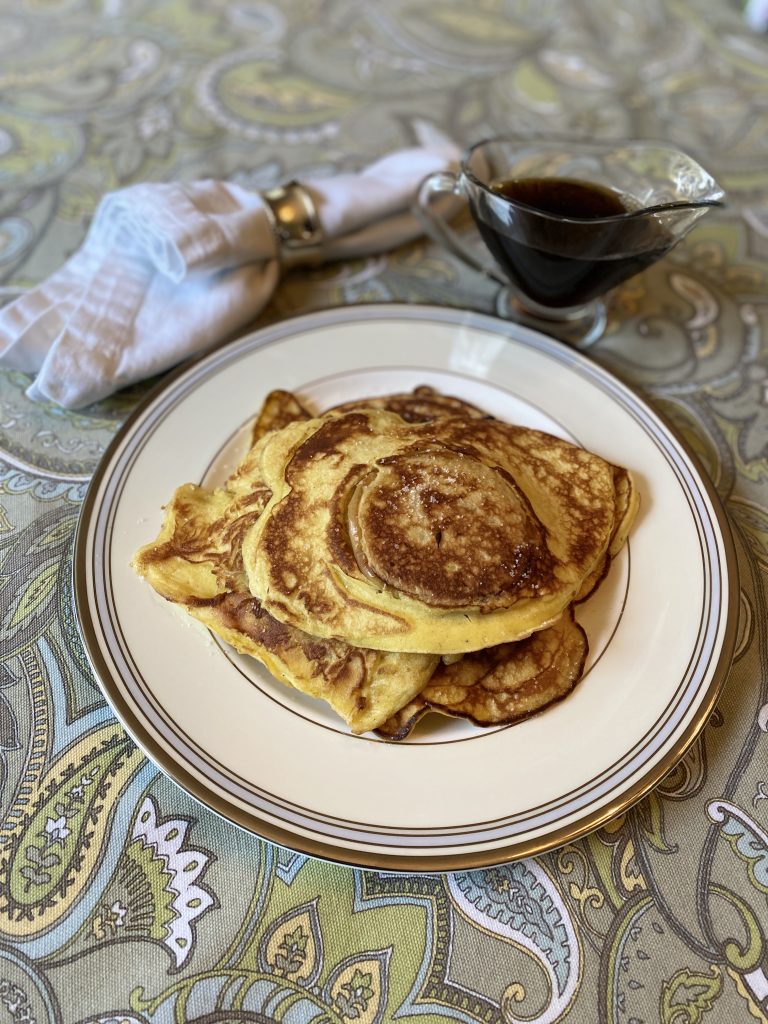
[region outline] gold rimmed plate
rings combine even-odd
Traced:
[[[710,715],[730,664],[734,644],[738,593],[735,559],[728,526],[714,490],[678,437],[637,395],[584,356],[532,331],[484,315],[419,306],[369,305],[311,314],[261,330],[199,361],[174,377],[137,410],[114,439],[94,478],[83,509],[74,558],[77,610],[87,651],[106,696],[136,742],[178,783],[224,817],[268,839],[319,857],[391,870],[444,870],[497,863],[553,848],[599,826],[646,794],[682,756]],[[641,489],[641,511],[628,543],[597,593],[578,610],[591,645],[585,678],[565,700],[516,726],[490,729],[440,717],[400,745],[350,733],[326,706],[278,683],[254,660],[238,655],[155,594],[129,567],[134,551],[157,535],[165,502],[184,481],[217,484],[229,474],[244,449],[251,420],[270,389],[294,390],[318,411],[343,401],[410,389],[421,384],[460,397],[503,419],[556,433],[632,470]]]

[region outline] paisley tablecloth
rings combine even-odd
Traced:
[[[741,604],[736,659],[716,712],[692,750],[649,798],[588,838],[536,859],[442,875],[389,874],[324,864],[247,835],[195,802],[144,758],[112,716],[86,660],[75,620],[70,582],[74,531],[88,481],[114,431],[147,389],[142,385],[78,414],[30,402],[23,374],[0,372],[0,1021],[77,1024],[201,1022],[550,1022],[709,1024],[768,1020],[768,688],[766,593],[768,535],[768,40],[748,30],[735,3],[694,0],[477,0],[371,0],[33,0],[0,4],[0,264],[3,302],[48,274],[79,244],[101,194],[134,181],[222,177],[259,189],[303,173],[355,167],[412,139],[416,122],[433,123],[463,144],[500,130],[580,130],[599,138],[641,136],[669,140],[697,155],[729,192],[729,208],[707,216],[668,258],[617,290],[608,332],[589,352],[666,414],[701,458],[728,510],[740,562]],[[495,289],[431,244],[419,243],[382,257],[287,275],[260,323],[334,304],[378,300],[425,301],[492,312]]]

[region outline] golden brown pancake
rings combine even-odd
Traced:
[[[450,664],[440,663],[422,692],[377,729],[378,734],[388,739],[400,740],[408,736],[418,721],[430,711],[468,719],[480,726],[512,724],[541,710],[569,694],[581,677],[588,650],[588,643],[584,631],[574,620],[572,609],[568,609],[553,625],[535,633],[526,639],[467,654]]]
[[[639,507],[639,497],[631,475],[623,468],[614,465],[615,511],[613,528],[607,551],[601,561],[583,583],[574,600],[576,602],[582,602],[594,592],[607,574],[611,561],[618,553],[626,541]]]
[[[270,502],[243,542],[243,552],[250,590],[277,619],[317,636],[343,639],[356,646],[400,652],[462,653],[520,639],[554,622],[575,597],[583,596],[600,580],[619,528],[624,535],[634,510],[632,477],[595,455],[548,434],[490,419],[448,416],[425,423],[408,423],[390,411],[362,408],[295,423],[266,437],[261,453],[261,477],[273,493]]]
[[[267,503],[269,492],[252,472],[258,453],[253,449],[223,488],[209,491],[190,483],[179,488],[166,509],[163,525],[156,541],[142,548],[133,559],[133,567],[158,593],[199,620],[237,650],[257,658],[279,680],[311,696],[326,700],[355,733],[374,729],[423,688],[438,660],[434,655],[390,653],[357,648],[340,641],[313,637],[274,619],[248,591],[242,564],[241,545],[243,532],[249,528]]]
[[[274,390],[268,394],[258,415],[254,421],[251,432],[251,446],[255,445],[263,437],[271,431],[281,429],[291,423],[311,419],[313,414],[304,407],[296,396],[290,392],[283,390]]]
[[[442,395],[429,386],[421,385],[410,392],[385,395],[341,404],[324,411],[349,411],[361,408],[377,408],[394,412],[408,423],[426,422],[449,415],[462,415],[471,418],[486,419],[490,418],[486,413],[471,404],[452,396]],[[251,446],[258,441],[268,432],[281,429],[291,423],[310,420],[315,414],[291,392],[277,389],[268,394],[260,411],[253,424],[251,434]]]
[[[417,387],[411,392],[374,397],[340,404],[327,411],[340,412],[355,411],[362,408],[371,408],[382,409],[395,413],[408,423],[422,423],[448,416],[463,416],[474,419],[491,419],[489,415],[471,404],[452,396],[443,395],[430,387],[422,385]]]
[[[209,491],[190,483],[178,489],[168,507],[158,539],[137,553],[133,565],[159,593],[201,621],[235,648],[260,660],[276,678],[314,697],[327,700],[356,733],[373,729],[388,738],[403,738],[428,710],[468,718],[480,724],[503,724],[525,717],[569,692],[582,671],[587,643],[571,612],[525,641],[501,644],[463,656],[392,652],[352,645],[341,638],[316,636],[273,616],[250,591],[242,554],[243,542],[274,497],[266,478],[279,480],[287,464],[312,435],[312,412],[288,391],[270,392],[252,427],[253,446],[224,487]],[[394,480],[423,494],[425,482],[435,484],[435,441],[424,446],[422,434],[399,458],[381,460],[389,477],[372,497],[358,489],[346,503],[347,553],[366,581],[376,580],[381,546],[398,540],[393,534],[361,538],[361,529],[389,505]],[[494,422],[479,409],[422,386],[409,393],[383,396],[335,407],[334,416],[383,411],[405,424],[423,424],[444,418]],[[611,527],[605,549],[583,580],[574,598],[581,600],[601,581],[611,557],[624,544],[638,501],[628,472],[611,466],[614,504]],[[449,431],[443,471],[459,466],[466,474],[463,498],[452,486],[444,497],[451,512],[471,501],[471,489],[487,487],[487,450],[470,451],[467,437],[455,429]],[[446,589],[433,606],[452,609],[451,599],[468,591],[464,581]],[[523,504],[520,520],[526,540],[542,537]],[[408,573],[407,561],[400,565],[400,582],[417,590],[420,574]],[[485,507],[484,531],[495,526]],[[484,460],[479,468],[470,466],[479,451]],[[485,608],[494,611],[492,587]],[[477,548],[478,531],[470,532],[470,542]],[[503,478],[501,467],[492,467]]]

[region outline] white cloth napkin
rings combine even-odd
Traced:
[[[134,382],[161,372],[188,357],[204,351],[253,320],[271,296],[280,274],[277,241],[262,197],[235,184],[209,180],[192,183],[138,184],[103,197],[82,247],[53,276],[0,310],[0,364],[36,376],[27,393],[32,399],[53,401],[66,408],[82,408]],[[419,183],[425,176],[455,163],[459,153],[450,141],[433,135],[428,144],[390,154],[358,173],[301,181],[316,203],[324,238],[321,259],[332,260],[386,251],[419,236],[421,228],[410,210]]]

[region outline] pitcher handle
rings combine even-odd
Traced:
[[[508,285],[508,281],[493,263],[481,259],[466,245],[457,233],[437,211],[431,201],[435,196],[449,194],[465,198],[458,174],[450,171],[442,171],[431,174],[423,180],[418,190],[414,211],[429,236],[471,267],[503,285]]]

